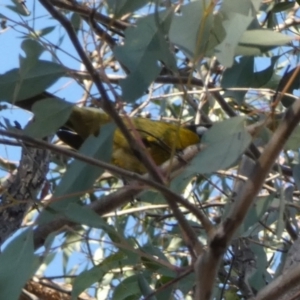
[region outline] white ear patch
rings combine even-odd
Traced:
[[[200,136],[202,136],[207,130],[207,128],[203,126],[197,126],[196,129],[196,133]]]

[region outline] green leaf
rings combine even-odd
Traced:
[[[116,47],[114,51],[115,56],[127,67],[130,72],[126,79],[122,80],[121,84],[123,97],[127,101],[133,101],[141,97],[153,80],[157,77],[161,69],[157,61],[162,61],[171,69],[176,70],[176,62],[174,57],[170,50],[170,46],[165,37],[169,29],[172,16],[172,10],[163,13],[159,14],[153,14],[139,20],[135,27],[128,28],[125,32],[125,45]]]
[[[183,191],[191,180],[193,176],[192,172],[188,169],[190,168],[186,168],[180,175],[173,179],[170,186],[172,191],[178,193],[182,193]],[[162,195],[160,194],[157,195],[158,199],[162,198],[163,203],[165,203],[165,201]]]
[[[81,16],[77,13],[73,13],[71,17],[70,21],[76,33],[78,33],[81,28],[82,22]]]
[[[265,69],[261,71],[257,72],[254,73],[254,79],[253,77],[252,87],[257,87],[257,88],[265,86],[270,81],[273,76],[275,72],[275,65],[281,56],[277,55],[279,56],[274,56],[271,58],[270,65]]]
[[[254,17],[248,17],[240,14],[232,13],[227,13],[224,22],[223,20],[223,25],[226,32],[226,37],[221,44],[216,47],[216,55],[220,62],[222,64],[226,67],[231,67],[234,61],[234,57],[236,52],[236,48],[242,35],[247,28],[250,24]]]
[[[114,290],[112,299],[116,300],[135,299],[140,299],[141,295],[141,292],[138,283],[138,277],[137,275],[133,275],[124,279]]]
[[[36,61],[31,57],[29,57],[28,60],[22,60],[20,69],[13,69],[0,76],[0,101],[6,101],[12,103],[16,101],[23,100],[31,97],[43,92],[65,74],[64,68],[60,65],[52,62],[40,60]]]
[[[171,25],[169,37],[172,43],[176,45],[180,49],[191,59],[195,61],[198,59],[196,58],[203,56],[208,50],[208,44],[210,39],[214,36],[210,34],[213,26],[213,11],[207,14],[207,8],[209,5],[209,0],[202,0],[200,1],[195,1],[182,6],[180,11],[182,11],[181,16],[175,16]]]
[[[291,9],[295,6],[295,2],[293,1],[291,2],[283,2],[275,3],[275,4],[272,10],[275,14],[276,13]]]
[[[31,14],[28,10],[25,4],[25,2],[16,0],[11,0],[11,1],[14,5],[15,6],[9,5],[5,6],[9,9],[10,9],[16,13],[21,15],[24,16],[29,16]]]
[[[201,142],[207,147],[195,157],[187,168],[187,173],[196,174],[194,173],[207,174],[223,169],[226,169],[232,166],[244,152],[251,142],[251,137],[245,129],[244,124],[244,117],[236,117],[214,124],[204,135]]]
[[[50,27],[46,27],[40,30],[35,31],[30,33],[29,36],[30,37],[35,39],[41,37],[42,37],[52,32],[56,27],[57,26],[48,26]]]
[[[107,1],[108,9],[110,14],[113,14],[116,19],[120,18],[124,15],[130,13],[132,13],[141,8],[149,2],[149,0],[109,0]]]
[[[36,61],[41,55],[45,50],[43,46],[38,42],[34,40],[30,39],[27,39],[22,42],[21,47],[25,53],[27,58],[28,58],[32,59]]]
[[[155,295],[157,299],[158,300],[173,299],[172,296],[173,293],[176,288],[173,284],[168,284],[177,276],[171,276],[173,277],[161,275],[161,272],[159,272],[160,270],[158,272],[160,275],[157,281],[155,286],[156,290],[156,294]],[[160,290],[158,289],[161,287],[163,286],[164,288]]]
[[[178,281],[177,288],[185,295],[187,295],[192,290],[195,285],[196,280],[195,273],[193,272],[185,277]]]
[[[147,297],[147,299],[151,300],[155,300],[158,299],[154,296],[148,297],[146,296],[150,295],[153,291],[150,286],[146,279],[142,274],[138,274],[137,277],[139,286],[143,296]]]
[[[24,231],[10,242],[3,252],[0,257],[0,299],[18,299],[22,289],[28,279],[30,279],[36,270],[38,266],[38,262],[37,258],[34,254],[33,241],[33,236],[31,228],[27,229],[29,230]]]
[[[267,257],[263,247],[257,244],[253,243],[252,242],[250,247],[254,254],[256,259],[256,263],[255,267],[256,269],[254,273],[250,276],[249,280],[249,284],[256,290],[260,290],[264,287],[265,287],[267,281],[265,280],[268,273],[267,274],[268,262]],[[257,243],[259,243],[259,240],[257,240]]]
[[[300,126],[297,126],[292,133],[285,144],[284,147],[285,150],[292,150],[297,151],[300,147]]]
[[[90,269],[91,270],[84,271],[76,277],[73,284],[72,295],[72,300],[77,298],[81,293],[95,283],[101,281],[105,274],[109,272],[113,269],[119,268],[123,266],[126,266],[129,261],[127,257],[121,252],[117,252],[105,258],[102,263]],[[137,263],[135,260],[132,264],[133,265]]]
[[[159,192],[150,190],[145,190],[147,191],[143,191],[138,197],[141,202],[144,202],[154,204],[165,204],[166,202],[163,196]]]
[[[298,164],[296,165],[294,165],[293,168],[293,177],[295,181],[296,185],[298,188],[299,190],[300,188],[300,165]]]
[[[168,262],[168,260],[164,253],[157,247],[153,246],[150,241],[140,249],[142,250],[142,251],[149,254],[154,257],[156,257],[160,259]]]
[[[270,204],[273,200],[274,196],[270,195],[266,197],[259,197],[255,202],[248,212],[245,219],[242,224],[239,230],[239,231],[242,235],[243,233],[248,231],[251,227],[259,222],[262,217],[266,212]]]
[[[82,206],[76,203],[69,203],[67,207],[64,209],[60,211],[60,212],[70,220],[79,224],[83,224],[94,228],[99,228],[104,230],[108,233],[110,230],[112,234],[116,234],[112,227],[111,227],[95,212],[91,209],[92,208]]]
[[[100,176],[103,171],[103,169],[75,159],[68,168],[67,172],[64,175],[54,193],[53,198],[59,197],[63,197],[64,199],[54,202],[41,213],[38,220],[39,224],[41,224],[49,222],[56,218],[56,214],[60,212],[63,214],[65,210],[68,210],[69,203],[76,203],[84,193],[91,189],[95,180]],[[90,136],[81,147],[79,152],[87,156],[96,158],[106,162],[110,162],[112,150],[112,145],[115,128],[115,124],[107,124],[101,128],[101,133],[98,137]]]
[[[279,80],[279,85],[275,87],[280,91],[284,90],[287,85],[288,89],[284,92],[293,94],[294,89],[298,90],[299,89],[300,81],[300,75],[298,71],[297,72],[297,67],[296,65],[293,69],[288,68],[288,71],[281,76]],[[283,95],[281,101],[284,106],[284,107],[288,107],[292,105],[294,103],[295,99],[287,96],[288,95]]]
[[[83,272],[76,277],[73,284],[72,295],[72,300],[77,300],[79,295],[86,289],[96,282],[100,281],[107,272],[107,268],[103,268],[100,266],[96,266],[91,269]]]
[[[250,0],[252,1],[246,0],[225,0],[222,2],[222,6],[220,10],[220,11],[227,12],[232,12],[247,16],[252,15],[253,17],[256,15],[256,11],[259,9],[261,1],[259,0]]]
[[[33,137],[38,138],[43,138],[50,134],[54,133],[63,125],[67,122],[72,111],[73,105],[69,103],[56,98],[48,98],[38,102],[34,104],[32,109],[34,114],[34,120],[27,125],[24,131],[24,133]]]
[[[215,48],[216,52],[216,55],[220,62],[222,64],[226,67],[231,67],[234,61],[235,50],[239,42],[240,38],[249,25],[253,18],[244,16],[239,14],[227,13],[226,18],[223,22],[223,25],[227,34],[225,39]]]
[[[254,74],[254,57],[241,57],[239,61],[235,61],[232,67],[225,70],[224,74],[221,81],[221,86],[226,89],[227,88],[236,87],[234,88],[243,87],[250,87],[253,80]],[[235,99],[237,103],[242,104],[244,100],[244,97],[247,91],[226,91],[224,97],[231,97]]]
[[[234,61],[234,57],[236,52],[236,48],[238,44],[240,39],[244,33],[256,16],[256,13],[251,2],[252,1],[244,0],[240,1],[236,0],[226,0],[222,2],[222,6],[219,13],[222,18],[222,24],[225,31],[225,38],[215,49],[216,55],[222,64],[226,67],[231,67]]]
[[[254,66],[255,64],[254,57],[241,57],[239,61],[235,61],[232,67],[226,69],[223,75],[221,82],[221,86],[226,89],[227,88],[239,88],[237,87],[246,88],[258,88],[263,86],[267,84],[271,79],[274,73],[274,67],[280,57],[281,56],[275,56],[271,58],[270,64],[267,68],[263,70],[258,72],[254,72]],[[235,99],[238,104],[243,104],[245,95],[247,91],[225,91],[224,97],[231,97]]]
[[[256,30],[251,30],[245,31],[241,38],[239,42],[241,45],[262,46],[274,47],[277,46],[282,46],[287,44],[293,40],[293,37],[277,32],[271,30],[259,29],[254,29]]]

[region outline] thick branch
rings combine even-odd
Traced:
[[[3,194],[1,195],[0,212],[0,245],[2,245],[10,235],[20,228],[23,218],[29,207],[33,205],[34,201],[42,186],[46,177],[48,171],[49,161],[49,151],[44,149],[40,149],[24,146],[23,145],[21,160],[18,168],[7,180],[2,186]]]

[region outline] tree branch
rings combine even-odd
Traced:
[[[6,181],[2,186],[3,194],[1,195],[0,212],[0,245],[2,245],[14,232],[20,228],[23,218],[29,207],[33,205],[36,197],[40,190],[45,180],[48,169],[50,152],[46,149],[39,149],[31,147],[23,146],[20,163],[18,168]]]
[[[197,266],[197,274],[205,274],[205,278],[199,277],[197,281],[196,298],[201,300],[205,300],[209,299],[212,291],[218,266],[222,256],[225,252],[234,234],[243,221],[250,207],[261,188],[266,177],[287,140],[299,122],[300,118],[300,101],[298,100],[287,110],[281,123],[273,135],[273,136],[258,160],[256,162],[249,178],[249,179],[237,197],[233,206],[227,217],[217,229],[209,245],[208,251],[200,257]]]

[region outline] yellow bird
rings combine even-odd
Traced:
[[[175,124],[161,121],[155,121],[144,118],[132,118],[128,122],[128,118],[122,117],[127,129],[131,130],[133,125],[135,129],[139,134],[149,154],[157,165],[160,165],[171,158],[172,153],[180,151],[191,145],[196,144],[200,142],[200,136],[191,128],[179,126]],[[65,127],[73,131],[60,130],[57,134],[60,139],[72,147],[78,149],[85,139],[92,134],[96,136],[100,133],[100,127],[112,121],[110,117],[106,114],[98,109],[90,108],[82,108],[75,106]],[[142,174],[146,172],[145,168],[132,151],[126,139],[118,128],[114,132],[113,144],[112,163],[117,166],[134,172]],[[202,131],[206,130],[202,126]]]
[[[127,118],[123,116],[123,120],[128,129],[132,131],[132,124],[140,136],[149,154],[157,165],[160,165],[171,158],[172,154],[180,151],[191,145],[199,144],[201,135],[205,132],[205,127],[185,127],[174,124],[161,121],[155,121],[144,118],[131,118],[129,123]],[[57,132],[58,137],[67,144],[76,149],[78,149],[84,141],[89,135],[93,135],[97,136],[100,132],[101,126],[111,122],[110,117],[106,114],[98,109],[92,108],[82,108],[74,106],[70,116],[65,126],[68,130],[62,129]],[[126,139],[122,134],[120,130],[116,129],[113,140],[113,144],[112,163],[117,166],[137,173],[142,174],[146,172],[145,168],[132,151]],[[15,104],[26,110],[31,110],[34,103],[46,98],[57,98],[48,92],[44,92],[33,97],[19,101]]]

